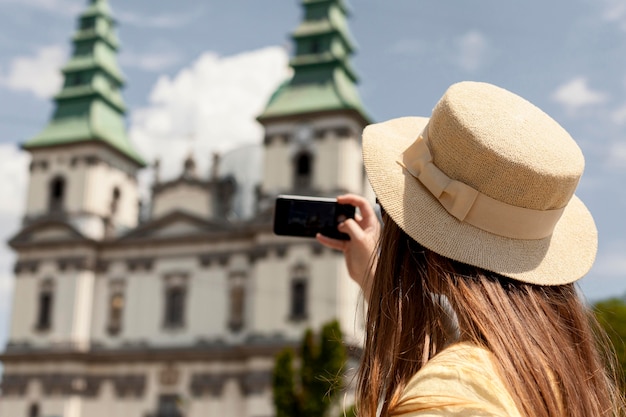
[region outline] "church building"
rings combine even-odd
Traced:
[[[62,70],[64,81],[48,126],[22,146],[31,156],[27,200],[20,231],[8,242],[17,255],[9,339],[0,357],[3,367],[0,415],[14,417],[273,417],[271,378],[275,355],[287,346],[296,346],[306,328],[318,329],[326,322],[338,318],[348,344],[358,345],[363,337],[360,290],[349,278],[342,254],[319,245],[314,239],[275,236],[272,231],[274,200],[279,193],[333,197],[344,192],[370,193],[361,159],[361,132],[369,120],[356,89],[357,77],[350,61],[354,48],[347,21],[348,11],[344,0],[301,0],[304,18],[291,36],[295,51],[290,62],[294,74],[273,95],[257,120],[264,126],[263,167],[260,183],[254,185],[254,213],[243,220],[231,215],[234,198],[243,187],[232,176],[220,174],[218,160],[209,178],[198,175],[193,154],[184,161],[179,177],[165,181],[155,178],[149,202],[140,203],[137,174],[147,164],[128,139],[125,124],[126,107],[121,92],[125,82],[117,60],[118,43],[113,16],[107,0],[89,0],[74,33],[72,55]]]

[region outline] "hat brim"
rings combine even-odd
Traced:
[[[560,285],[576,281],[587,273],[594,262],[597,250],[597,230],[591,214],[579,198],[573,195],[551,236],[538,240],[524,240],[507,238],[484,231],[461,221],[452,216],[424,186],[397,163],[402,152],[417,139],[429,119],[420,117],[404,117],[368,126],[363,133],[363,156],[365,168],[371,185],[380,203],[391,218],[407,234],[425,247],[441,255],[457,261],[479,267],[519,281],[541,285]]]

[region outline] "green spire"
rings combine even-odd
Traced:
[[[370,120],[362,105],[356,86],[358,80],[349,60],[354,51],[355,47],[348,28],[346,16],[348,11],[344,0],[302,0],[305,13],[304,20],[291,36],[295,44],[296,52],[290,63],[294,71],[293,77],[279,88],[271,98],[265,110],[258,118],[261,121],[273,118],[317,112],[344,110],[356,112],[367,124]]]
[[[51,121],[43,131],[22,146],[28,149],[83,142],[96,141],[104,142],[135,162],[140,166],[145,166],[145,162],[131,145],[126,133],[125,122],[126,107],[120,90],[125,82],[117,61],[117,53],[119,43],[114,31],[115,23],[107,0],[89,0],[88,8],[78,18],[78,28],[72,39],[74,48],[72,56],[63,68],[64,82],[62,89],[54,98],[56,105]]]

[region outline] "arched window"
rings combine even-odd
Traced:
[[[320,41],[317,39],[313,39],[310,43],[310,53],[315,54],[319,53],[321,49],[320,45]]]
[[[111,216],[115,215],[118,209],[119,203],[119,201],[121,197],[121,193],[118,187],[115,187],[113,190],[111,204],[110,208],[111,214]]]
[[[38,417],[40,416],[40,412],[39,405],[38,403],[32,403],[29,408],[28,417]]]
[[[290,292],[290,311],[289,318],[292,320],[303,320],[307,318],[308,310],[308,271],[305,265],[300,264],[293,268]]]
[[[155,415],[161,417],[182,417],[183,415],[181,411],[181,400],[179,396],[175,394],[163,394],[165,395],[160,395],[159,400],[158,409]]]
[[[312,181],[312,156],[308,151],[303,151],[296,155],[295,162],[294,170],[295,188],[310,188]]]
[[[62,177],[56,177],[50,182],[49,189],[49,209],[51,212],[63,210],[64,201],[66,190],[66,180]]]
[[[109,334],[114,335],[118,334],[122,328],[122,323],[124,303],[124,295],[120,292],[116,292],[111,295],[109,305],[109,317],[108,330]]]
[[[291,287],[291,311],[290,318],[293,320],[298,320],[306,318],[307,314],[307,291],[308,287],[306,279],[293,279]]]
[[[185,316],[187,299],[188,277],[185,273],[176,273],[165,276],[165,281],[164,318],[163,322],[166,329],[177,329],[185,326]]]
[[[242,272],[232,273],[229,280],[229,328],[233,331],[238,331],[244,328],[245,323],[246,291],[246,275]]]
[[[44,331],[51,329],[52,325],[53,292],[53,286],[52,281],[46,281],[41,286],[38,297],[38,308],[36,328],[37,330]]]
[[[182,327],[184,323],[185,296],[186,296],[184,287],[178,285],[167,288],[166,293],[165,323],[165,327],[171,328]]]

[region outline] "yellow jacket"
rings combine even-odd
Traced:
[[[469,343],[456,343],[446,348],[432,359],[418,372],[410,380],[401,396],[399,409],[402,417],[522,417],[495,368],[493,355],[487,350]]]

